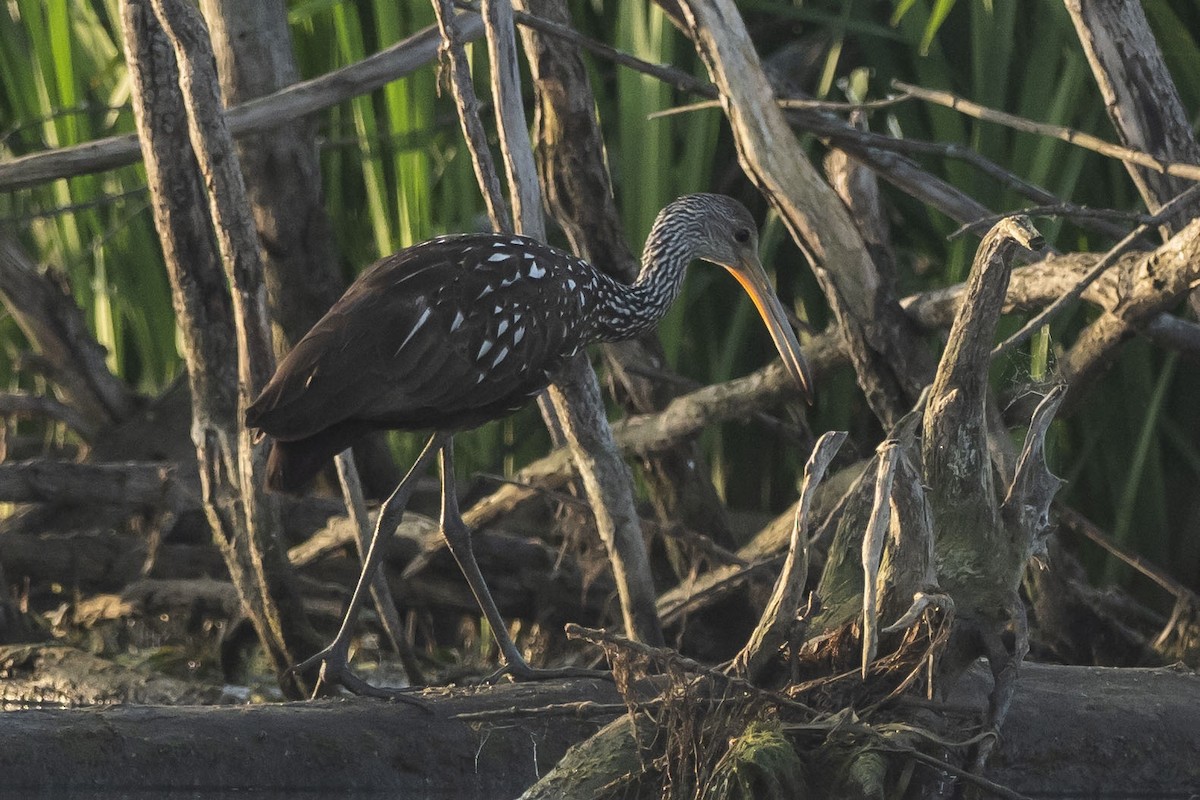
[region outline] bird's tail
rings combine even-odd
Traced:
[[[268,488],[292,494],[300,494],[334,456],[351,446],[369,430],[369,426],[356,423],[340,423],[306,438],[287,441],[275,439],[268,457],[266,484]]]

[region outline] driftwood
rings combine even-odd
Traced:
[[[541,777],[552,787],[549,771],[569,747],[624,711],[612,685],[598,681],[563,681],[479,689],[430,690],[420,695],[428,709],[361,699],[243,707],[120,707],[84,710],[39,710],[8,716],[0,731],[0,752],[5,753],[5,786],[10,792],[130,792],[142,790],[289,792],[297,787],[334,794],[386,792],[393,796],[432,798],[514,798]],[[1184,795],[1200,790],[1200,776],[1193,754],[1200,749],[1200,681],[1194,674],[1172,670],[1083,668],[1028,664],[1014,698],[1006,734],[984,776],[1015,791],[1045,797]],[[952,698],[950,708],[982,710],[989,682],[984,670],[973,670]],[[550,791],[528,797],[563,797]]]
[[[938,736],[932,731],[901,724],[873,742],[871,729],[842,713],[813,724],[782,728],[799,738],[840,731],[850,751],[888,753],[897,761],[926,767],[912,775],[909,787],[920,796],[923,785],[930,796],[943,796],[951,776],[1005,797],[1141,796],[1141,792],[1183,797],[1200,785],[1200,772],[1190,752],[1198,738],[1196,699],[1200,685],[1194,673],[1171,669],[1120,669],[1026,664],[1011,706],[1011,734],[999,740],[991,764],[971,774],[957,768],[945,753],[965,750],[972,740],[964,736]],[[547,800],[561,797],[620,798],[660,798],[661,787],[639,781],[639,776],[662,766],[652,761],[656,731],[646,716],[627,715],[614,721],[588,740],[573,747],[557,768],[522,795],[523,800]],[[974,666],[944,703],[901,700],[896,708],[915,720],[968,719],[989,714],[991,681],[982,665]],[[835,784],[834,797],[883,797],[886,790],[880,782],[874,792],[863,792],[828,775],[831,762],[810,754],[804,758],[809,778],[802,783]],[[921,739],[942,749],[938,756],[926,756],[911,745]],[[1127,746],[1130,741],[1171,743],[1148,751]],[[761,762],[749,767],[770,786],[773,778]],[[904,730],[922,734],[905,742]],[[720,703],[708,715],[720,712]]]

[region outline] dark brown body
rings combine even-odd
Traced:
[[[285,358],[259,398],[247,409],[247,425],[275,438],[268,466],[269,486],[298,492],[328,460],[369,429],[429,429],[450,432],[503,416],[523,405],[546,386],[565,361],[591,341],[629,339],[653,328],[678,295],[688,263],[699,258],[725,267],[751,296],[798,386],[811,401],[812,380],[794,333],[758,259],[755,222],[743,205],[723,195],[693,194],[676,199],[660,213],[648,238],[638,278],[632,285],[621,284],[584,261],[526,237],[483,233],[442,237],[402,251],[371,266]]]
[[[563,362],[589,341],[594,326],[588,310],[599,287],[594,268],[567,254],[525,237],[480,234],[437,238],[384,259],[367,270],[283,360],[268,385],[247,412],[247,424],[275,438],[268,466],[268,485],[287,491],[300,491],[331,458],[370,429],[466,429],[516,410],[543,389]]]

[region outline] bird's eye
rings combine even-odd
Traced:
[[[747,228],[739,228],[734,234],[734,239],[738,242],[744,244],[749,242],[752,233]]]

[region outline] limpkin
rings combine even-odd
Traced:
[[[516,649],[474,559],[469,532],[458,513],[453,467],[452,434],[519,409],[547,386],[560,366],[590,342],[630,339],[654,327],[679,293],[687,264],[700,259],[726,267],[747,291],[764,320],[791,376],[811,402],[812,380],[797,341],[757,256],[757,229],[747,208],[729,196],[695,193],[675,200],[659,213],[645,246],[640,273],[632,285],[623,284],[579,258],[524,236],[472,234],[438,237],[383,259],[364,272],[280,364],[267,386],[247,411],[246,423],[274,438],[268,461],[268,486],[298,492],[335,455],[371,429],[430,429],[435,431],[410,471],[383,505],[343,625],[331,645],[296,669],[321,666],[321,678],[358,690],[368,688],[346,669],[352,623],[380,556],[380,533],[392,534],[399,522],[417,476],[438,454],[442,486],[442,535],[465,575],[498,642],[508,672],[520,678],[572,672],[533,670]]]

